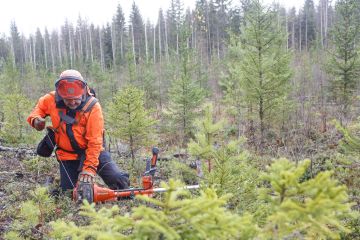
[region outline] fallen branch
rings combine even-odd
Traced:
[[[12,152],[17,154],[30,155],[36,155],[35,149],[31,148],[16,148],[10,147],[0,146],[0,152]]]
[[[348,168],[359,168],[360,167],[360,163],[354,162],[356,163],[354,163],[347,165],[335,165],[335,167]]]

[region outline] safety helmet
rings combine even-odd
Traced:
[[[82,76],[77,70],[69,69],[70,70],[66,70],[61,73],[59,79],[56,81],[55,86],[57,94],[62,98],[69,99],[74,99],[83,98],[86,92],[87,87],[86,89],[87,84],[83,77]]]

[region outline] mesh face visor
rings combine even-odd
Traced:
[[[67,99],[77,99],[82,98],[82,97],[85,93],[85,85],[83,81],[77,79],[69,78],[65,78],[57,81],[57,83],[55,84],[57,92],[58,93],[60,97]]]

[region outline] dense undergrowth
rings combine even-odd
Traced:
[[[243,139],[236,140],[223,133],[226,125],[212,120],[212,108],[208,107],[196,125],[196,134],[184,151],[163,145],[156,176],[156,185],[168,188],[166,193],[156,195],[152,198],[142,197],[115,202],[96,205],[90,204],[77,205],[71,201],[71,193],[65,193],[55,198],[49,193],[58,187],[58,164],[54,158],[21,157],[9,154],[1,156],[1,210],[0,221],[4,239],[195,239],[356,239],[360,237],[359,228],[359,176],[354,149],[356,141],[356,126],[341,130],[342,134],[334,147],[334,139],[324,134],[310,140],[308,145],[303,146],[304,155],[311,156],[311,159],[297,159],[287,155],[288,160],[279,156],[286,156],[284,148],[270,154],[257,155],[246,143]],[[144,157],[139,157],[133,164],[129,156],[118,157],[113,153],[114,158],[122,168],[130,172],[133,186],[139,186],[141,174],[145,166]],[[201,188],[190,192],[181,188],[185,184],[200,183]],[[306,153],[306,149],[317,149],[310,155]],[[189,168],[195,165],[197,169]]]

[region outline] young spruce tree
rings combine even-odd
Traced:
[[[242,149],[242,145],[243,139],[238,139],[234,141],[228,140],[224,133],[225,120],[221,120],[215,123],[213,119],[213,108],[211,104],[205,105],[203,117],[199,119],[195,123],[195,128],[197,131],[195,135],[195,139],[190,141],[188,148],[190,153],[201,161],[204,174],[203,184],[215,187],[217,194],[221,196],[232,193],[228,206],[241,212],[249,211],[254,212],[256,208],[256,187],[259,183],[258,178],[258,172],[250,163],[248,153]]]
[[[332,172],[329,171],[321,172],[312,179],[305,181],[302,179],[306,170],[310,164],[310,160],[306,160],[302,162],[297,166],[286,159],[279,159],[269,167],[268,172],[263,174],[263,179],[268,183],[268,187],[265,187],[260,190],[261,195],[267,206],[268,210],[268,214],[264,228],[262,230],[261,239],[340,239],[340,233],[348,231],[343,220],[351,215],[351,205],[348,201],[348,198],[346,186],[337,184],[339,183],[331,178]]]
[[[230,36],[230,45],[228,51],[226,64],[228,69],[227,73],[221,81],[220,84],[224,92],[223,103],[227,106],[226,110],[229,115],[234,118],[234,125],[236,125],[237,137],[240,138],[241,136],[241,124],[243,120],[242,114],[244,113],[246,104],[245,101],[243,89],[242,90],[240,80],[241,73],[239,68],[239,64],[240,54],[241,48],[238,35],[232,34]]]
[[[183,29],[182,40],[180,43],[179,56],[179,67],[178,74],[175,78],[169,90],[169,101],[168,114],[172,121],[173,127],[179,133],[181,133],[180,139],[183,146],[192,134],[193,123],[197,116],[196,110],[201,104],[205,96],[205,92],[193,78],[195,67],[193,59],[193,52],[188,45],[188,38],[189,36],[187,31]]]
[[[19,211],[14,222],[12,223],[11,230],[5,234],[5,239],[11,240],[14,239],[31,239],[42,238],[45,231],[42,231],[47,221],[54,218],[54,214],[56,206],[53,199],[49,196],[47,188],[43,187],[38,187],[30,192],[31,199],[21,203]],[[36,229],[36,231],[33,230]]]
[[[357,0],[338,0],[335,6],[336,12],[336,21],[331,32],[332,38],[331,36],[332,47],[329,52],[329,59],[326,66],[327,72],[331,74],[334,77],[331,82],[331,92],[335,100],[340,107],[341,119],[341,125],[348,116],[353,99],[352,99],[356,89],[359,80],[358,80],[360,69],[360,65],[359,48],[358,44],[360,35],[360,15],[359,11],[360,7],[360,2]]]
[[[23,94],[16,90],[15,92],[10,94],[6,94],[0,97],[0,101],[2,104],[2,118],[0,121],[1,126],[0,130],[0,134],[3,139],[8,143],[15,144],[28,143],[32,143],[38,139],[40,133],[34,133],[31,128],[24,119],[26,119],[28,112],[31,107],[31,101]]]
[[[82,206],[82,210],[80,214],[88,218],[88,224],[78,227],[76,223],[60,219],[52,223],[53,230],[52,237],[56,239],[65,239],[69,238],[74,239],[169,239],[173,240],[188,239],[200,240],[201,239],[254,239],[258,231],[258,227],[253,222],[250,215],[240,216],[229,211],[224,207],[228,196],[218,197],[213,189],[208,188],[201,191],[198,197],[192,197],[188,190],[184,190],[179,182],[170,179],[168,186],[164,182],[161,186],[169,190],[159,199],[142,196],[137,196],[148,203],[132,209],[132,213],[124,215],[119,214],[119,207],[116,205],[109,209],[104,207],[97,211],[94,206],[86,203]]]
[[[244,95],[244,102],[248,105],[249,118],[252,119],[254,113],[259,125],[260,137],[259,142],[261,151],[265,143],[265,135],[271,122],[289,91],[289,81],[292,74],[289,66],[290,60],[290,55],[286,50],[285,44],[286,42],[286,35],[282,32],[282,28],[278,26],[277,17],[277,13],[273,10],[262,5],[259,0],[252,0],[248,10],[245,14],[245,21],[240,38],[240,43],[239,58],[234,60],[237,66],[233,65],[230,71],[236,71],[233,75],[235,81],[240,81],[240,84],[233,85],[242,87]]]
[[[150,116],[150,112],[144,108],[144,92],[133,86],[129,85],[118,92],[113,99],[113,100],[109,105],[107,111],[107,117],[109,129],[114,136],[123,140],[129,144],[133,163],[135,159],[135,153],[138,148],[147,144],[150,140],[151,127],[155,124],[155,120]]]

